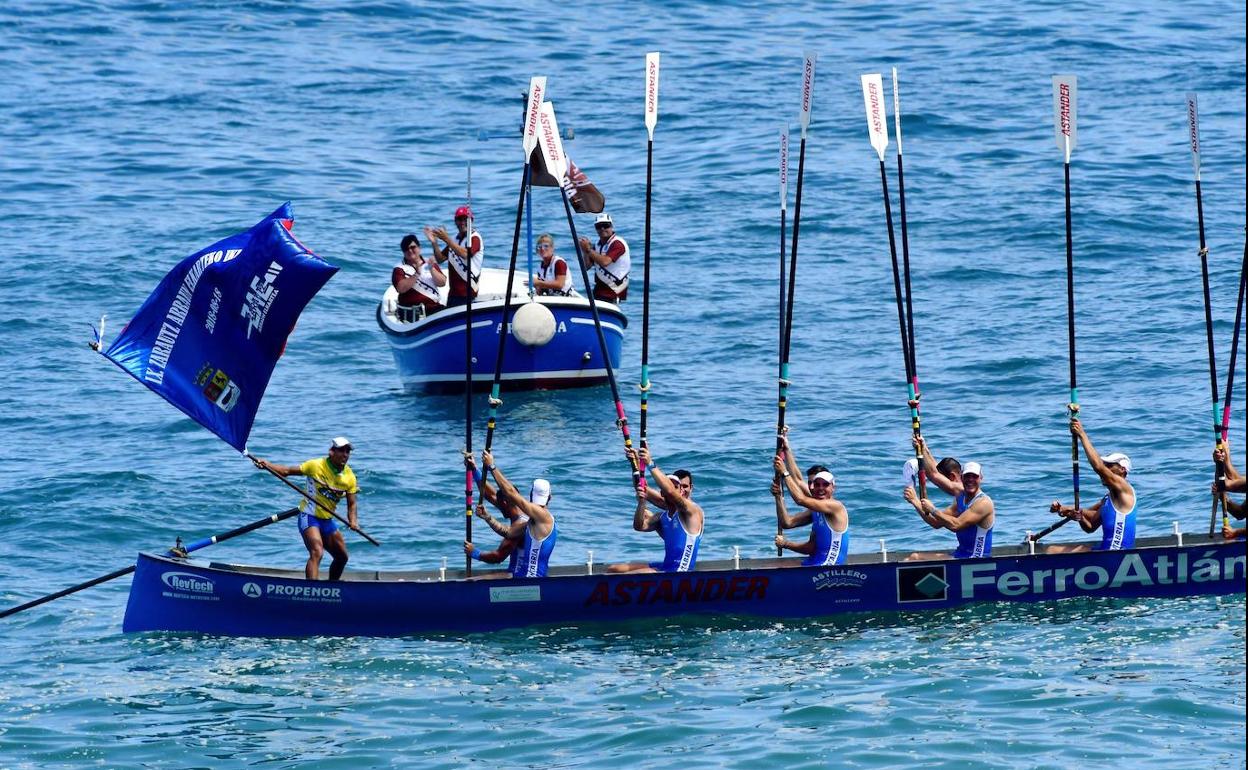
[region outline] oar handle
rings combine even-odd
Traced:
[[[329,514],[378,548],[382,544],[365,532],[361,528],[352,526],[348,520],[325,506],[298,486],[266,465],[261,465],[257,457],[246,451],[245,456],[249,459],[259,468],[265,470],[317,507]]]

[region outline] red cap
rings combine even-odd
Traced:
[[[471,209],[467,206],[461,206],[456,209],[454,217],[457,219],[462,217],[466,217],[470,219],[474,219]]]

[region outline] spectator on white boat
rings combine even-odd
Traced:
[[[654,486],[647,486],[644,493],[640,486],[636,489],[637,503],[632,527],[638,532],[657,532],[664,541],[664,559],[660,562],[634,562],[609,565],[607,573],[648,572],[688,572],[695,568],[700,543],[704,530],[704,513],[700,506],[692,500],[693,478],[689,471],[681,469],[669,475],[660,470],[653,461],[648,448],[643,448],[629,459],[646,465],[654,480]],[[663,508],[661,513],[650,513],[646,503],[653,503]]]
[[[991,554],[992,534],[995,523],[995,511],[993,501],[981,488],[982,468],[978,462],[969,462],[961,466],[960,479],[961,491],[955,494],[953,504],[941,510],[928,497],[920,497],[913,486],[904,487],[903,496],[917,511],[925,523],[935,529],[946,529],[954,532],[958,540],[958,547],[952,553],[952,558],[973,558],[986,557]],[[950,558],[949,552],[914,552],[906,560],[924,560]],[[949,477],[940,474],[947,482]],[[936,473],[931,477],[936,481]]]
[[[1089,464],[1109,491],[1098,502],[1087,508],[1062,505],[1058,500],[1051,504],[1050,511],[1075,521],[1087,534],[1102,529],[1102,542],[1094,546],[1087,544],[1059,544],[1048,547],[1045,553],[1067,553],[1092,550],[1101,551],[1133,548],[1136,528],[1136,497],[1134,489],[1127,479],[1131,469],[1131,462],[1127,455],[1117,452],[1101,456],[1094,447],[1078,418],[1071,418],[1070,431],[1080,441]],[[1073,414],[1078,412],[1078,404],[1069,406]]]
[[[415,234],[408,234],[401,239],[402,262],[392,270],[392,284],[398,293],[397,314],[400,321],[410,323],[443,309],[438,290],[448,282],[446,276],[434,260],[426,260],[422,255],[419,240]]]
[[[548,296],[575,296],[576,292],[573,286],[572,275],[565,260],[555,254],[554,238],[548,233],[543,233],[536,240],[536,250],[540,260],[538,271],[530,276],[537,295]]]
[[[811,524],[811,532],[806,542],[792,542],[779,533],[774,541],[777,547],[806,555],[803,566],[844,564],[849,548],[849,517],[846,507],[835,498],[835,477],[822,465],[810,467],[805,485],[797,475],[797,463],[788,441],[786,431],[782,438],[783,452],[773,457],[773,466],[796,504],[804,509],[793,517],[788,514],[780,483],[773,481],[771,487],[779,529],[786,530]]]
[[[521,526],[523,532],[516,559],[510,571],[511,577],[544,577],[547,573],[549,559],[557,540],[557,529],[555,520],[548,508],[552,495],[550,482],[539,477],[532,482],[528,496],[521,495],[497,467],[490,452],[483,450],[482,457],[484,472],[481,482],[484,491],[488,476],[492,474],[498,486],[495,498],[512,507],[517,518],[513,526]],[[482,560],[483,553],[471,542],[464,542],[465,552],[474,559]],[[528,521],[521,522],[526,516]]]
[[[587,267],[592,268],[595,278],[593,296],[600,300],[618,303],[626,300],[631,262],[628,244],[615,233],[612,217],[606,213],[597,215],[594,226],[598,235],[597,245],[591,244],[588,238],[580,237],[581,251]]]
[[[306,461],[299,465],[291,466],[275,464],[259,458],[252,459],[257,467],[269,470],[281,477],[302,476],[306,478],[306,493],[317,502],[312,506],[307,499],[301,500],[298,527],[309,556],[305,566],[305,577],[310,580],[319,580],[319,566],[324,552],[328,551],[332,557],[329,573],[330,581],[339,580],[348,561],[347,543],[332,514],[345,496],[348,510],[347,520],[352,529],[358,529],[357,493],[358,487],[355,475],[348,463],[353,444],[345,437],[339,436],[332,440],[327,456]]]
[[[455,212],[454,219],[458,233],[452,238],[444,227],[426,227],[425,232],[430,239],[438,262],[448,261],[451,267],[447,306],[452,307],[466,304],[470,291],[473,298],[477,296],[484,255],[483,239],[475,227],[469,232],[470,222],[476,222],[469,206],[460,206]],[[437,241],[443,242],[445,246],[438,248]]]

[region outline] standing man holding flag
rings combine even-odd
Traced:
[[[351,442],[343,435],[332,440],[327,457],[315,458],[294,466],[278,465],[257,457],[252,458],[255,465],[279,477],[302,476],[306,478],[306,499],[301,501],[298,527],[309,554],[305,567],[305,577],[309,580],[319,580],[319,566],[325,550],[332,555],[329,576],[330,581],[339,580],[348,561],[347,547],[344,536],[332,517],[340,501],[345,497],[347,502],[349,527],[358,530],[357,494],[359,490],[355,475],[347,463],[353,448]]]

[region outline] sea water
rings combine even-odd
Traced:
[[[0,6],[0,442],[7,491],[0,500],[0,603],[7,607],[132,563],[135,553],[222,531],[292,505],[291,493],[87,348],[91,324],[106,314],[110,339],[175,261],[293,199],[298,237],[341,269],[297,324],[250,436],[254,453],[287,464],[320,455],[334,435],[353,439],[362,524],[384,547],[349,538],[353,568],[433,568],[462,560],[462,400],[404,394],[374,312],[405,233],[450,222],[472,169],[472,203],[492,267],[507,260],[523,153],[516,138],[478,140],[516,130],[529,76],[546,74],[571,156],[600,188],[635,261],[620,387],[636,431],[645,189],[644,53],[663,52],[654,154],[650,444],[664,469],[691,468],[707,520],[703,559],[771,553],[779,244],[778,131],[793,127],[789,222],[794,218],[802,51],[819,53],[804,169],[789,416],[798,461],[829,464],[851,515],[854,550],[950,547],[953,536],[928,529],[900,498],[910,431],[877,158],[868,142],[859,74],[899,67],[918,366],[926,436],[937,454],[978,461],[997,507],[996,543],[1014,543],[1050,524],[1049,501],[1071,499],[1062,158],[1054,142],[1051,75],[1078,75],[1078,140],[1071,164],[1079,389],[1085,424],[1098,449],[1132,456],[1142,535],[1209,528],[1210,393],[1185,92],[1200,94],[1203,187],[1218,365],[1225,372],[1244,234],[1245,18],[1243,3],[699,4],[23,2]],[[238,639],[120,632],[127,578],[0,621],[0,768],[725,767],[1244,767],[1245,597],[1065,603],[786,622],[690,619],[391,639]],[[658,559],[659,539],[631,531],[632,491],[607,387],[507,396],[500,412],[495,459],[516,483],[551,478],[561,533],[554,563]],[[299,568],[306,554],[289,521],[202,552],[213,559]],[[574,254],[555,192],[534,192],[535,232],[551,231],[562,256]],[[1243,467],[1243,389],[1236,390],[1232,446]],[[1101,486],[1085,464],[1081,499],[1094,500]],[[1078,539],[1069,526],[1047,540]]]

